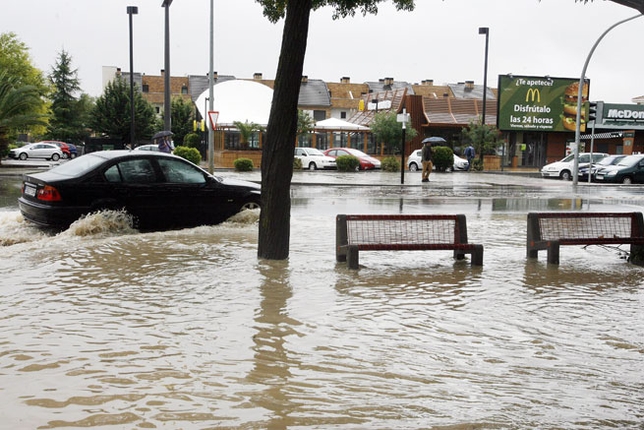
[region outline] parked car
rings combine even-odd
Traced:
[[[583,182],[584,181],[588,181],[588,176],[590,171],[590,177],[591,181],[595,180],[594,176],[598,170],[608,166],[612,166],[615,165],[627,155],[621,154],[619,155],[610,155],[606,157],[591,165],[587,164],[579,168],[578,173],[578,180]]]
[[[413,151],[407,158],[407,165],[409,170],[413,172],[417,171],[422,169],[422,154],[421,156],[422,149],[418,149]],[[451,170],[467,170],[469,164],[467,160],[460,157],[454,154],[454,158],[453,165]]]
[[[58,146],[61,150],[63,154],[63,158],[68,159],[75,158],[77,155],[77,148],[73,145],[69,144],[65,142],[48,140],[49,141],[43,141],[39,143],[47,143],[52,144]]]
[[[140,151],[156,151],[156,152],[160,151],[158,145],[154,144],[147,144],[145,145],[137,146],[133,149],[135,150]]]
[[[574,153],[573,153],[556,162],[547,164],[541,168],[541,173],[542,177],[546,177],[559,178],[564,180],[568,180],[572,179],[572,174],[574,167]],[[578,153],[578,168],[586,166],[591,162],[591,153]],[[592,152],[592,161],[594,164],[610,154],[605,153],[598,153]]]
[[[644,183],[644,155],[642,154],[626,156],[615,165],[605,167],[597,171],[595,175],[596,182],[631,184],[634,183]]]
[[[352,148],[333,148],[323,151],[324,155],[334,158],[344,155],[355,156],[360,161],[359,169],[364,170],[381,169],[381,164],[380,160],[370,156],[359,150]]]
[[[313,148],[296,147],[295,150],[295,157],[301,160],[303,168],[311,170],[326,169],[336,169],[337,167],[335,158],[327,156],[320,150]]]
[[[59,147],[50,143],[39,142],[30,144],[17,148],[11,149],[8,155],[10,158],[24,160],[31,158],[36,158],[57,161],[63,157],[63,153]]]
[[[218,224],[244,209],[260,208],[261,202],[259,185],[246,181],[227,179],[212,175],[181,157],[159,152],[145,151],[114,150],[89,153],[45,172],[24,175],[22,194],[18,201],[20,211],[25,219],[43,227],[63,229],[82,216],[99,210],[110,209],[123,209],[134,217],[134,227],[142,230],[163,230],[175,228]]]

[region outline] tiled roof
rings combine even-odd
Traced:
[[[193,101],[196,101],[199,96],[205,91],[208,90],[209,80],[208,75],[188,75],[190,95]],[[215,80],[215,84],[231,80],[236,79],[235,76],[229,75],[217,75]]]
[[[429,120],[429,124],[436,125],[462,125],[478,121],[482,113],[482,100],[446,98],[442,99],[436,99],[424,98],[424,109]],[[493,99],[492,101],[486,101],[486,115],[485,122],[489,125],[496,125],[496,103]]]
[[[325,82],[321,80],[313,79],[306,79],[301,82],[298,104],[300,106],[318,106],[331,107],[331,98]]]

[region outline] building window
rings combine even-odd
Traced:
[[[182,86],[181,90],[181,94],[186,95],[188,94],[188,90],[187,86]]]
[[[346,119],[347,117],[347,113],[344,111],[343,110],[340,114],[340,118],[342,119]]]
[[[314,110],[313,112],[313,116],[315,121],[321,121],[326,119],[326,111],[320,110]]]
[[[142,87],[142,92],[144,93],[148,93],[149,91],[149,85],[147,84],[143,84]]]

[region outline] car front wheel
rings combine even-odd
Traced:
[[[257,201],[255,200],[251,200],[246,202],[241,206],[239,211],[248,210],[261,209],[261,204]]]
[[[627,176],[625,176],[622,181],[623,184],[632,184],[633,182],[631,177]]]
[[[58,161],[60,158],[61,157],[57,154],[52,154],[51,159],[53,161]]]

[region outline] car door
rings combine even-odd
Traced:
[[[633,173],[633,182],[636,183],[644,183],[644,159],[640,159],[642,160],[639,160],[635,167],[635,169]]]

